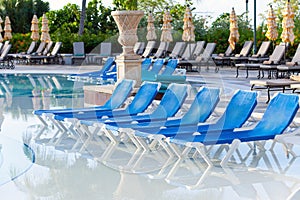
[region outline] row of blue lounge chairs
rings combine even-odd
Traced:
[[[168,86],[163,97],[157,106],[153,106],[154,99],[161,85],[159,82],[144,82],[141,86],[132,100],[128,104],[128,98],[134,86],[135,82],[131,80],[122,80],[116,87],[110,99],[102,106],[78,109],[35,110],[34,114],[41,120],[43,127],[35,139],[39,139],[48,126],[55,126],[57,131],[53,137],[49,140],[49,144],[60,145],[63,139],[71,137],[76,140],[71,150],[76,150],[81,143],[80,152],[86,150],[93,141],[103,138],[109,139],[110,144],[119,144],[122,138],[129,138],[125,142],[132,144],[137,148],[145,152],[150,152],[157,149],[156,146],[161,146],[167,153],[170,157],[182,157],[187,156],[191,149],[196,150],[207,165],[212,166],[212,162],[206,153],[206,146],[228,144],[230,148],[221,162],[221,166],[225,166],[241,142],[255,142],[273,139],[278,135],[283,133],[292,121],[298,110],[298,106],[299,96],[292,94],[285,94],[279,93],[270,102],[262,118],[254,127],[242,128],[252,113],[257,103],[257,92],[237,90],[225,109],[224,113],[213,122],[208,121],[212,114],[220,99],[220,90],[216,88],[210,88],[202,87],[198,92],[188,110],[182,115],[177,115],[179,110],[181,109],[188,95],[188,86],[185,84],[179,84],[173,83]],[[150,107],[151,112],[147,111]]]
[[[186,79],[186,75],[175,75],[174,73],[178,64],[178,59],[172,59],[166,60],[161,58],[154,60],[150,58],[145,58],[142,62],[141,67],[142,75],[141,79],[144,81],[160,82],[163,86],[161,90],[166,88],[171,82],[180,83],[185,83]],[[108,57],[105,63],[101,69],[97,71],[78,74],[73,74],[69,76],[69,80],[78,81],[88,82],[102,84],[108,84],[115,83],[117,79],[117,66],[114,57]]]

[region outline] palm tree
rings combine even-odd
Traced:
[[[82,35],[84,30],[85,12],[86,14],[86,0],[82,0],[82,10],[80,19],[79,34],[80,35]]]

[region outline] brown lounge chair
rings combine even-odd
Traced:
[[[268,103],[270,100],[270,92],[273,91],[280,91],[284,93],[287,90],[292,90],[293,92],[297,89],[299,89],[300,88],[296,86],[299,84],[300,84],[300,77],[298,78],[291,77],[291,79],[285,79],[267,80],[250,80],[251,90],[267,90],[267,99],[266,103]],[[292,88],[291,85],[294,85]]]
[[[240,63],[235,65],[236,69],[236,77],[240,76],[239,75],[239,70],[244,69],[246,70],[246,78],[248,78],[249,74],[249,70],[254,70],[258,71],[258,75],[257,78],[261,78],[265,76],[264,75],[263,71],[265,70],[266,66],[272,66],[274,67],[280,64],[280,62],[283,57],[285,50],[285,46],[281,45],[277,45],[274,50],[269,59],[263,62],[263,65],[260,63]],[[264,67],[262,69],[261,66],[263,66]],[[268,72],[271,73],[271,71]]]
[[[287,62],[283,65],[281,65],[277,66],[277,71],[283,75],[281,76],[290,76],[290,73],[295,73],[295,72],[299,73],[300,71],[300,44],[299,44],[295,53],[291,61],[292,62]]]

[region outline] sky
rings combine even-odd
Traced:
[[[201,0],[197,1],[195,0],[194,7],[195,5],[196,9],[193,14],[208,15],[212,16],[213,18],[212,20],[216,19],[219,15],[223,13],[227,13],[231,12],[232,7],[234,7],[237,15],[240,15],[246,11],[246,0]],[[50,9],[53,10],[61,9],[65,5],[68,3],[76,4],[80,6],[82,1],[80,0],[47,0],[50,4]],[[268,5],[273,0],[256,0],[257,25],[259,25],[262,20],[259,16],[260,13],[265,13],[268,9]],[[250,21],[252,18],[252,22],[253,24],[254,10],[254,0],[249,0],[248,6],[249,12],[249,16],[248,14]],[[102,0],[105,6],[106,5],[111,5],[112,1],[113,0]],[[92,0],[87,0],[87,2],[91,1]]]

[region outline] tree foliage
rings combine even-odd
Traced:
[[[13,32],[22,33],[26,33],[30,32],[31,21],[34,14],[37,14],[38,17],[42,16],[43,13],[49,11],[49,4],[48,2],[44,2],[40,0],[0,0],[0,14],[3,20],[5,16],[9,16],[11,23],[11,25]]]

